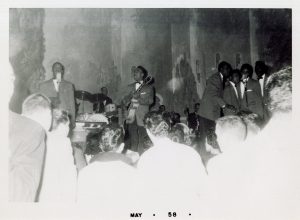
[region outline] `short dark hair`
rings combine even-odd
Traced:
[[[120,145],[124,140],[124,136],[123,129],[119,126],[108,124],[101,130],[100,135],[100,145],[102,150],[106,152],[112,151],[113,150],[120,146]]]
[[[145,79],[148,75],[148,71],[142,66],[137,66],[136,69],[140,69],[142,71],[143,75],[143,79]]]
[[[164,120],[162,114],[157,111],[150,111],[152,112],[148,112],[145,116],[144,121],[145,128],[149,130],[154,136],[161,137],[167,137],[170,129],[170,125]]]
[[[22,106],[22,114],[27,115],[31,115],[35,113],[47,110],[51,110],[51,102],[49,98],[43,94],[41,93],[34,93],[26,98],[23,103]]]
[[[241,71],[242,73],[243,69],[248,69],[249,71],[249,77],[252,78],[253,72],[253,68],[250,64],[246,63],[241,66]]]
[[[62,68],[64,73],[64,68],[63,64],[59,62],[55,62],[52,66],[52,72],[54,69],[55,64],[56,65],[60,65]]]
[[[260,66],[263,70],[264,74],[265,73],[268,71],[268,67],[265,63],[264,61],[259,61],[261,60],[255,62],[255,66]]]
[[[225,67],[227,65],[231,70],[231,65],[227,62],[225,61],[223,61],[219,63],[218,68],[219,73],[223,67],[224,69],[224,65]]]
[[[53,130],[57,129],[57,127],[61,124],[66,124],[70,122],[69,117],[67,111],[59,109],[53,109],[52,114],[52,126],[51,130]]]
[[[267,81],[266,88],[269,91],[268,96],[269,110],[273,113],[288,113],[292,111],[292,68],[290,67],[286,67],[275,73],[271,74]]]

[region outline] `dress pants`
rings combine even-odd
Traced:
[[[145,139],[146,141],[148,136],[146,130],[143,126],[139,126],[137,123],[137,122],[136,118],[135,121],[133,123],[129,124],[125,124],[125,148],[137,152],[141,155],[144,151],[144,149]]]
[[[202,146],[205,146],[205,141],[206,141],[215,148],[219,148],[219,147],[216,141],[216,137],[215,133],[216,125],[215,121],[205,118],[200,116],[199,131],[200,129],[200,142]]]

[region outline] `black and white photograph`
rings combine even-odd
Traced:
[[[145,7],[70,7],[9,7],[8,12],[9,55],[9,68],[6,72],[8,103],[3,107],[8,109],[8,122],[7,169],[8,185],[6,205],[0,218],[7,219],[224,219],[232,220],[275,219],[293,220],[300,218],[300,162],[299,133],[294,127],[292,96],[293,73],[292,56],[293,7],[204,7],[161,7]]]

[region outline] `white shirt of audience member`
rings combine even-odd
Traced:
[[[45,163],[43,175],[43,179],[39,199],[40,202],[76,202],[77,178],[77,172],[72,153],[72,148],[70,139],[67,136],[69,129],[68,124],[60,124],[55,131],[48,132],[47,137],[46,147],[47,147],[45,159]]]

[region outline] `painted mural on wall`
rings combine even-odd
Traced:
[[[10,9],[9,14],[10,18],[9,35],[10,45],[9,43],[10,59],[15,75],[15,84],[14,93],[10,101],[10,109],[18,113],[21,113],[21,105],[23,101],[29,94],[37,91],[39,82],[43,81],[45,72],[42,62],[44,57],[44,37],[43,33],[44,11],[43,9]]]
[[[184,55],[180,55],[176,60],[172,72],[172,79],[169,81],[168,86],[171,90],[173,94],[173,108],[175,112],[176,112],[182,113],[186,107],[191,108],[192,108],[194,104],[194,103],[199,101],[199,98],[197,92],[196,81],[189,62],[185,56]]]

